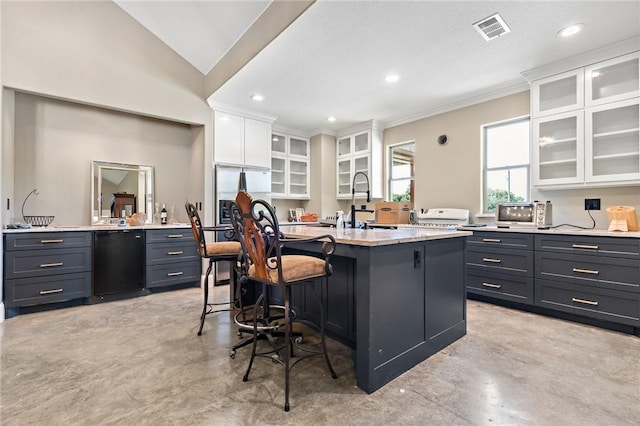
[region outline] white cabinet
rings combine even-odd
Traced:
[[[359,130],[345,132],[337,136],[336,157],[337,186],[336,191],[337,199],[351,199],[353,178],[357,172],[365,172],[369,180],[371,198],[383,198],[383,154],[382,135],[375,121],[369,121]],[[356,199],[362,199],[367,189],[366,178],[358,176],[355,190],[357,194]]]
[[[272,198],[277,199],[310,199],[310,152],[309,139],[308,139],[279,132],[271,134],[271,174]]]
[[[269,141],[271,133],[271,123],[253,119],[234,114],[215,110],[214,115],[214,158],[216,163],[262,167],[266,168],[270,167],[271,146]]]
[[[532,82],[532,182],[534,186],[549,188],[563,188],[605,185],[640,184],[640,134],[639,89],[640,77],[638,52],[633,53]]]

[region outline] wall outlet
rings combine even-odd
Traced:
[[[585,199],[585,210],[600,210],[601,208],[601,200],[599,199]]]

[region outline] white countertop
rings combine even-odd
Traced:
[[[636,231],[631,232],[611,231],[599,229],[588,229],[586,230],[574,228],[568,228],[538,229],[534,227],[519,227],[499,228],[496,226],[486,226],[484,227],[462,227],[458,229],[469,231],[483,231],[500,232],[546,234],[571,235],[597,236],[614,237],[640,238],[640,232]]]
[[[90,225],[68,226],[58,226],[34,227],[27,229],[3,229],[3,233],[11,233],[56,232],[81,231],[113,230],[142,229],[179,229],[183,228],[187,229],[191,229],[190,224],[182,223],[177,224],[164,225],[154,224],[148,224],[141,226],[118,226],[114,224],[110,225]]]
[[[473,234],[467,231],[424,229],[384,229],[380,228],[368,229],[349,228],[337,229],[334,227],[326,227],[300,225],[296,226],[289,226],[280,230],[289,238],[301,238],[316,237],[329,234],[335,238],[337,243],[365,246],[378,246],[431,240],[471,236]]]

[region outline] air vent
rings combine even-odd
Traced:
[[[497,13],[479,21],[473,24],[473,25],[477,30],[483,37],[487,41],[497,38],[505,34],[510,32],[510,29],[500,15]]]

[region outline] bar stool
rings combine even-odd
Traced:
[[[329,234],[312,238],[296,239],[288,239],[280,232],[277,218],[271,205],[263,200],[253,200],[248,193],[241,191],[237,194],[236,201],[231,203],[230,214],[235,233],[242,246],[243,268],[241,275],[241,281],[251,280],[262,283],[264,289],[253,307],[253,343],[251,357],[243,381],[247,381],[256,356],[266,357],[283,365],[285,370],[285,397],[284,410],[289,412],[289,379],[291,368],[304,359],[318,355],[323,356],[332,378],[338,378],[330,362],[326,348],[324,332],[324,311],[320,297],[313,291],[314,297],[320,305],[320,325],[308,324],[319,330],[320,340],[320,350],[305,348],[293,341],[292,325],[293,321],[291,307],[291,286],[309,283],[318,278],[326,280],[333,273],[329,259],[335,248],[335,238]],[[268,309],[268,304],[265,300],[268,285],[282,289],[284,302],[284,343],[272,351],[257,352],[258,330],[258,310],[260,306]],[[283,255],[282,250],[286,244],[295,242],[298,247],[302,243],[322,243],[322,258],[306,255]],[[294,346],[307,353],[291,363],[290,359],[293,355]],[[279,356],[282,351],[284,360]]]
[[[185,208],[190,221],[192,230],[197,246],[199,254],[202,259],[207,259],[209,264],[205,274],[204,291],[204,302],[198,334],[198,336],[202,335],[202,332],[205,319],[208,314],[219,312],[218,310],[214,310],[214,306],[222,305],[226,305],[234,302],[212,303],[209,302],[209,277],[215,262],[226,261],[230,263],[231,283],[237,282],[237,263],[240,258],[241,249],[241,245],[238,241],[232,240],[233,236],[233,230],[228,226],[223,226],[207,227],[205,231],[226,231],[225,237],[230,241],[213,242],[207,243],[204,234],[205,230],[202,225],[198,212],[194,205],[187,201],[185,204]],[[236,299],[238,299],[240,289],[240,285],[237,285]]]

